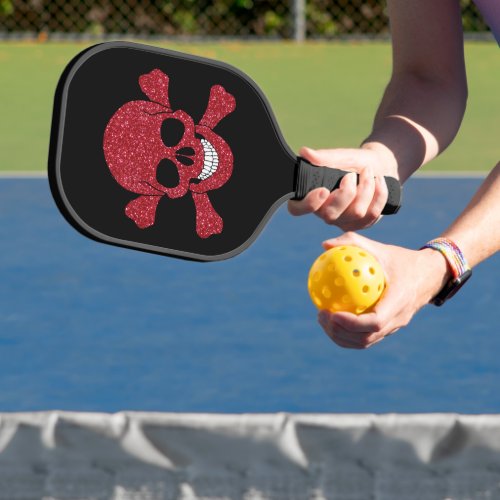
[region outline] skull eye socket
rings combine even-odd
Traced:
[[[184,135],[185,128],[183,122],[177,119],[173,118],[169,118],[164,120],[161,126],[161,137],[163,142],[166,147],[173,147],[180,142]]]

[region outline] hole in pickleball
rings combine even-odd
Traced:
[[[359,252],[359,255],[362,257],[366,257],[366,253],[362,252]]]
[[[313,280],[316,282],[318,282],[321,278],[321,274],[323,274],[319,271],[316,271],[313,276]]]
[[[176,166],[171,160],[167,159],[162,159],[157,168],[156,174],[156,178],[159,183],[168,188],[178,187],[180,181],[178,171]]]
[[[365,285],[362,289],[363,293],[368,293],[369,291],[369,286]]]
[[[316,306],[320,308],[322,307],[322,302],[315,293],[314,295],[313,293],[313,300]]]
[[[359,277],[360,275],[360,271],[358,269],[354,269],[352,272],[352,275],[355,277]]]
[[[382,287],[381,283],[380,285],[379,283],[377,290],[380,291],[381,291]]]
[[[350,256],[345,256],[344,259],[344,261],[348,262],[352,261],[352,257]]]
[[[349,295],[345,295],[342,297],[342,301],[344,304],[348,304],[351,303],[351,297],[350,299]]]
[[[185,128],[183,123],[179,120],[173,118],[169,118],[164,120],[161,126],[161,137],[164,144],[168,147],[172,147],[176,146],[180,142],[183,137]]]
[[[325,285],[322,289],[322,294],[326,299],[330,298],[332,294],[331,291],[329,287]]]
[[[339,287],[343,286],[344,284],[344,279],[340,277],[338,277],[334,280],[334,284]]]
[[[369,270],[370,274],[374,275],[376,271],[375,270],[373,267],[370,267]]]

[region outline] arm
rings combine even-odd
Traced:
[[[455,220],[449,228],[444,231],[442,235],[451,239],[461,248],[471,268],[500,250],[500,161],[482,184],[459,218]]]
[[[390,170],[404,182],[418,168],[438,155],[451,143],[459,129],[465,110],[467,91],[462,32],[459,2],[455,0],[403,2],[396,0],[389,0],[388,5],[393,43],[393,73],[375,117],[372,133],[364,142],[363,148],[373,148],[385,152]]]
[[[433,298],[450,278],[450,273],[445,259],[440,253],[430,249],[417,251],[378,243],[353,233],[347,233],[340,237],[324,243],[325,248],[345,244],[355,244],[365,248],[378,258],[386,272],[387,288],[373,312],[357,316],[349,313],[340,313],[332,314],[325,311],[320,311],[319,320],[328,335],[340,346],[354,348],[365,348],[371,346],[410,322],[415,313]],[[451,239],[460,247],[471,268],[500,250],[500,164],[499,162],[486,179],[463,212],[441,235]]]
[[[294,216],[314,212],[328,223],[337,225],[345,230],[359,229],[371,225],[378,219],[387,198],[387,192],[379,177],[386,175],[394,176],[403,182],[420,166],[429,161],[446,148],[456,135],[464,113],[467,94],[459,0],[418,0],[408,1],[389,0],[388,4],[393,44],[393,68],[392,75],[375,117],[372,131],[359,149],[328,149],[315,151],[307,148],[301,149],[300,154],[314,164],[351,170],[360,174],[360,181],[357,187],[354,176],[346,176],[339,189],[330,194],[323,188],[312,191],[303,201],[289,202],[289,210]]]

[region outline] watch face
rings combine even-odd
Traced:
[[[472,270],[468,269],[465,273],[458,277],[449,281],[441,291],[432,301],[433,304],[440,306],[455,295],[470,278],[472,275]]]

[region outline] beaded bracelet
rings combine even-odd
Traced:
[[[471,269],[459,247],[451,240],[447,238],[436,238],[425,244],[421,249],[428,248],[438,251],[444,256],[451,270],[453,277],[445,286],[441,291],[431,302],[438,306],[442,305],[445,301],[453,296],[470,277],[472,273]]]
[[[447,238],[436,238],[425,244],[422,248],[431,248],[440,252],[446,259],[451,269],[454,279],[462,275],[467,271],[471,269],[470,268],[460,248],[451,240]]]

